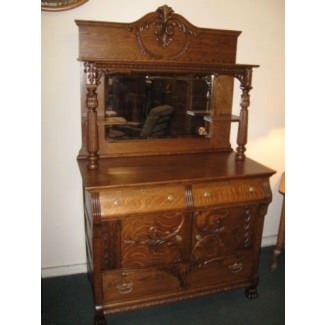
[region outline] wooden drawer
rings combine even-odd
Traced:
[[[158,187],[150,187],[126,189],[116,189],[101,191],[100,196],[101,214],[102,216],[119,215],[133,213],[138,213],[158,211],[164,211],[185,208],[186,204],[184,186],[160,186]]]
[[[179,283],[178,279],[167,272],[162,270],[151,268],[153,269],[139,270],[128,270],[107,272],[102,274],[103,286],[104,300],[106,303],[129,302],[135,299],[146,298],[156,295],[161,295],[175,292],[180,289]]]
[[[254,205],[250,205],[248,206],[224,207],[219,208],[201,209],[197,210],[194,215],[192,233],[192,245],[191,254],[192,258],[200,260],[230,255],[235,251],[252,247],[255,239],[254,231],[256,216],[256,209]]]
[[[252,180],[230,181],[211,183],[197,184],[193,184],[192,186],[194,205],[196,207],[201,207],[229,203],[244,202],[248,201],[261,200],[266,198],[266,194],[264,190],[263,184],[263,180],[257,179]]]
[[[169,212],[171,213],[159,213],[151,215],[124,217],[122,218],[121,237],[121,266],[124,268],[134,268],[166,265],[181,261],[184,259],[184,247],[186,243],[186,229],[188,228],[189,218],[185,213]]]
[[[190,289],[203,287],[205,286],[216,285],[216,286],[228,283],[248,280],[249,276],[251,275],[253,263],[252,259],[251,254],[241,254],[243,255],[231,256],[226,258],[220,259],[211,259],[204,262],[204,266],[200,267],[189,277],[187,282]]]

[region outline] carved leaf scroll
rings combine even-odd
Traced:
[[[173,37],[175,32],[175,27],[176,27],[185,34],[190,35],[188,36],[193,36],[193,31],[183,24],[173,18],[174,13],[173,9],[165,5],[156,9],[160,17],[153,22],[154,29],[154,33],[156,37],[157,42],[164,48],[168,47],[171,43],[173,41]]]
[[[172,213],[170,214],[156,215],[151,218],[149,216],[129,218],[125,220],[122,232],[122,263],[123,267],[146,267],[154,265],[168,264],[182,260],[184,240],[183,241],[184,231],[185,215],[181,213]]]
[[[84,65],[84,73],[86,73],[87,77],[87,84],[94,85],[98,86],[100,84],[100,80],[105,71],[102,70],[97,68],[97,65],[94,63],[89,62],[85,62]]]
[[[154,226],[149,227],[146,235],[136,239],[128,237],[123,241],[128,244],[135,245],[143,245],[147,246],[151,250],[155,250],[162,246],[173,246],[177,242],[179,237],[177,235],[183,227],[185,219],[183,214],[177,214],[177,216],[180,220],[178,225],[173,227],[169,230],[164,231]],[[164,220],[168,220],[165,217]]]
[[[130,27],[130,31],[135,31],[137,42],[140,49],[145,55],[155,59],[176,59],[185,54],[190,44],[191,38],[196,36],[195,32],[185,20],[180,16],[174,13],[173,9],[165,5],[158,8],[155,15],[148,18],[140,22],[140,24],[134,27]],[[163,52],[165,54],[157,53],[146,46],[142,36],[143,32],[151,29],[153,30],[153,34],[158,45],[163,49],[168,49],[174,41],[176,36],[175,34],[177,30],[183,33],[186,37],[183,45],[177,52],[173,53],[169,51]]]

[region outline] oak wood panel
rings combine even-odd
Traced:
[[[122,23],[78,20],[75,21],[79,28],[79,60],[88,61],[118,61],[143,62],[144,60],[175,61],[179,61],[197,64],[198,62],[207,63],[211,62],[228,63],[234,63],[236,58],[237,37],[242,33],[238,31],[216,30],[204,28],[199,28],[191,24],[179,15],[175,14],[173,19],[179,21],[188,31],[192,30],[192,37],[175,28],[172,39],[167,46],[160,46],[156,38],[153,23],[139,32],[139,30],[145,22],[152,21],[159,17],[158,12],[153,12],[133,23],[128,24]],[[137,40],[137,46],[135,46],[135,40]]]
[[[184,186],[172,186],[148,187],[140,187],[129,189],[122,188],[102,191],[100,192],[101,214],[103,217],[108,216],[115,216],[130,213],[140,213],[167,210],[181,209],[186,207]]]
[[[120,302],[133,300],[139,298],[148,297],[148,296],[153,298],[156,294],[161,295],[167,293],[171,293],[176,291],[180,288],[178,280],[169,273],[159,269],[149,268],[150,269],[140,270],[128,269],[103,273],[102,277],[103,283],[104,301],[108,303]]]
[[[189,288],[201,288],[205,286],[222,284],[225,286],[229,283],[240,280],[244,281],[249,279],[252,269],[252,265],[256,263],[252,258],[250,253],[244,253],[240,254],[238,253],[226,258],[216,258],[211,260],[201,267],[199,267],[197,271],[192,273],[187,282]]]
[[[216,259],[209,264],[201,265],[195,268],[189,273],[184,287],[179,279],[173,271],[172,267],[164,269],[147,268],[145,269],[127,269],[105,272],[102,276],[103,281],[104,301],[110,304],[124,302],[128,304],[137,303],[137,299],[147,299],[147,301],[154,301],[169,294],[175,296],[175,294],[179,296],[183,294],[195,293],[195,289],[203,289],[212,285],[216,287],[222,285],[227,287],[227,285],[231,286],[231,283],[247,283],[253,262],[248,254],[229,256],[231,257]],[[184,270],[190,269],[192,265],[187,265]]]
[[[250,179],[248,180],[241,180],[229,181],[214,183],[209,183],[193,184],[192,188],[193,194],[194,206],[198,207],[202,207],[221,204],[240,202],[253,201],[266,199],[267,195],[264,190],[263,183],[263,179]]]
[[[84,185],[88,190],[94,190],[97,188],[115,188],[119,186],[127,187],[138,184],[140,185],[168,184],[178,182],[179,184],[188,182],[195,183],[202,181],[226,181],[240,178],[245,179],[260,177],[268,177],[274,174],[275,171],[251,159],[247,158],[243,161],[235,161],[235,152],[225,153],[212,152],[208,153],[171,155],[166,155],[162,158],[160,155],[140,157],[120,157],[100,159],[98,169],[94,172],[89,172],[87,168],[87,160],[78,160],[78,162]]]
[[[190,221],[189,216],[184,213],[169,213],[164,212],[153,215],[138,216],[134,217],[127,217],[122,219],[121,242],[121,266],[124,268],[136,268],[141,267],[160,266],[182,261],[186,258],[184,256],[186,249],[185,245],[188,243],[186,230],[188,222]]]
[[[175,290],[172,292],[161,294],[157,294],[153,296],[141,297],[133,300],[129,300],[112,303],[108,302],[103,305],[103,310],[105,314],[110,314],[118,312],[128,311],[136,309],[170,303],[177,302],[187,299],[192,299],[198,297],[205,296],[211,294],[228,291],[240,288],[246,288],[251,284],[251,280],[245,279],[239,279],[234,281],[225,283],[215,284],[207,286],[184,290],[178,291]]]
[[[192,233],[191,259],[195,260],[208,261],[217,257],[222,257],[231,255],[237,250],[249,248],[254,240],[253,230],[256,216],[252,212],[249,207],[242,207],[244,206],[234,207],[230,206],[230,207],[198,210],[194,213]]]

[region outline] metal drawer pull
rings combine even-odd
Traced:
[[[199,241],[202,239],[202,236],[198,234],[195,236],[195,238],[198,242]]]
[[[234,263],[230,265],[229,265],[228,269],[229,267],[230,272],[234,273],[238,273],[242,271],[243,267],[243,264],[242,263],[238,263],[236,262]]]
[[[122,294],[126,294],[131,292],[133,288],[133,282],[126,283],[124,282],[125,283],[120,283],[116,285],[116,289]]]
[[[206,198],[210,198],[211,196],[211,192],[206,191],[206,192],[203,193],[203,197]]]
[[[170,202],[174,201],[175,197],[173,194],[169,194],[167,197],[167,200]]]
[[[256,187],[252,186],[249,187],[249,192],[252,193],[256,192]]]
[[[182,240],[182,236],[180,235],[176,235],[175,239],[176,237],[176,241],[181,242]]]
[[[114,207],[115,206],[119,206],[121,202],[119,201],[121,200],[115,199],[113,202]]]

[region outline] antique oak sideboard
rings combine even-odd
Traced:
[[[255,298],[257,294],[259,256],[264,218],[272,198],[269,179],[275,172],[245,156],[248,127],[249,93],[252,87],[252,71],[257,65],[236,64],[237,31],[209,29],[194,26],[167,6],[163,6],[132,23],[120,23],[76,20],[79,30],[79,59],[81,63],[81,107],[82,147],[77,158],[83,182],[86,245],[88,272],[94,295],[95,307],[95,324],[105,324],[105,314],[181,300],[243,287],[248,298]],[[241,90],[241,98],[238,104],[239,115],[233,115],[233,92],[235,79]],[[233,150],[230,141],[231,126],[237,130],[237,147]]]

